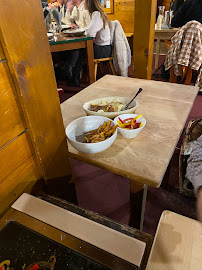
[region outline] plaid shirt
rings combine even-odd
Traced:
[[[202,87],[202,70],[201,66],[202,62],[202,24],[196,21],[191,21],[186,24],[172,37],[171,41],[172,43],[165,60],[165,69],[168,70],[173,65],[175,75],[180,76],[178,65],[189,67],[194,70],[199,70],[199,72],[196,84],[197,86]]]

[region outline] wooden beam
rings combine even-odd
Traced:
[[[20,102],[28,129],[28,133],[31,139],[30,147],[33,152],[37,162],[39,172],[39,176],[45,179],[49,179],[71,175],[71,170],[68,156],[68,152],[66,139],[55,78],[50,49],[45,26],[42,8],[40,0],[18,0],[10,0],[6,2],[4,0],[0,0],[1,9],[0,10],[0,39],[10,70],[17,91],[17,95]]]
[[[157,0],[135,0],[135,20],[134,31],[133,50],[134,72],[133,74],[135,78],[151,79],[152,67],[153,54],[154,32],[155,28],[156,14]]]

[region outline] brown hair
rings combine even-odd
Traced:
[[[109,21],[109,20],[107,16],[104,12],[101,5],[100,0],[85,0],[85,5],[87,10],[88,10],[91,16],[94,11],[99,11],[103,20],[104,27],[104,29],[107,22],[110,26]]]

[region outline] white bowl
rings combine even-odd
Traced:
[[[127,104],[131,101],[131,98],[127,97],[120,97],[116,96],[118,97],[108,97],[92,100],[87,102],[83,105],[83,109],[84,109],[87,115],[98,115],[107,117],[112,119],[119,115],[123,114],[134,113],[136,109],[138,106],[138,102],[134,100],[130,105],[128,110],[121,111],[117,112],[98,112],[92,111],[90,110],[90,106],[93,102],[95,104],[99,104],[103,101],[107,101],[106,100],[110,102],[115,101],[113,100],[117,99],[121,102],[126,105]]]
[[[104,141],[96,143],[81,143],[84,139],[84,132],[88,132],[88,131],[96,129],[102,124],[105,122],[107,122],[112,119],[110,119],[102,116],[86,116],[77,119],[70,123],[66,128],[66,132],[67,138],[70,144],[79,151],[81,152],[88,153],[98,153],[103,151],[110,147],[113,143],[117,136],[117,129],[115,132],[112,136]],[[112,120],[112,125],[114,125],[114,123]]]
[[[137,119],[137,123],[143,123],[145,124],[141,127],[136,129],[125,129],[118,127],[118,132],[120,132],[122,136],[124,136],[126,138],[133,138],[137,136],[139,134],[146,124],[146,119],[142,117],[141,117]],[[120,118],[122,120],[124,120],[128,118],[134,118],[139,115],[137,114],[122,114],[124,115],[120,115],[114,119],[115,126],[116,125],[118,125],[117,122],[119,120],[118,118]]]

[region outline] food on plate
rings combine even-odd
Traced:
[[[0,263],[0,270],[14,270],[14,269],[9,267],[10,265],[10,260],[4,260],[4,261]]]
[[[140,123],[136,121],[138,118],[142,117],[142,115],[139,115],[134,118],[129,118],[122,120],[119,116],[118,118],[119,120],[117,121],[118,127],[125,129],[136,129],[141,127],[145,124],[143,123],[140,122]]]
[[[32,264],[26,267],[23,267],[23,270],[54,270],[54,267],[56,262],[56,258],[53,254],[49,259],[48,262],[44,261],[40,261]]]
[[[85,136],[84,143],[95,143],[103,141],[109,138],[115,133],[116,129],[119,126],[115,125],[111,125],[112,123],[113,122],[109,120],[108,122],[104,122],[103,124],[98,127],[98,129],[93,130],[86,132],[84,136]]]
[[[90,110],[93,111],[101,113],[102,112],[116,112],[120,111],[125,108],[125,104],[123,104],[123,103],[118,100],[120,99],[114,99],[114,101],[109,101],[107,99],[103,100],[100,104],[93,104],[95,103],[90,104]]]

